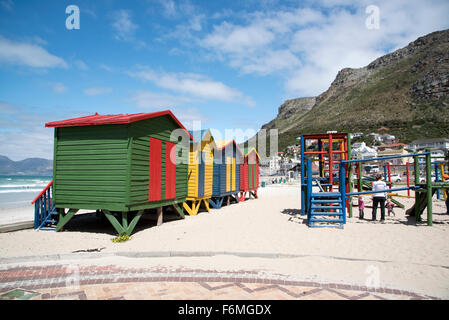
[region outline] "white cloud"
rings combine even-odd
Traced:
[[[198,41],[196,35],[203,30],[203,26],[206,22],[207,18],[205,14],[198,13],[186,14],[188,17],[185,22],[176,25],[174,28],[172,27],[155,39],[158,41],[172,40],[175,39],[179,41],[182,41],[184,45],[189,46],[196,46]]]
[[[275,38],[274,34],[261,25],[253,25],[242,27],[233,25],[227,22],[224,22],[220,25],[214,27],[214,31],[206,37],[202,42],[203,46],[227,53],[232,53],[253,52],[258,49],[262,48],[272,42]]]
[[[76,60],[74,63],[77,68],[84,71],[88,70],[89,68],[86,63],[81,60]]]
[[[324,23],[317,26],[297,30],[292,39],[290,49],[296,54],[302,56],[303,66],[293,71],[292,75],[286,82],[286,90],[292,94],[316,95],[326,90],[334,79],[338,71],[346,67],[357,68],[363,67],[384,54],[405,46],[420,36],[448,27],[447,12],[449,12],[449,2],[435,1],[431,4],[418,1],[394,1],[385,2],[379,5],[380,13],[380,28],[372,30],[365,27],[366,14],[365,9],[370,2],[363,3],[355,11],[342,8],[332,10]]]
[[[18,111],[13,105],[5,101],[0,101],[0,114],[8,114],[8,115],[17,113]]]
[[[215,53],[218,59],[227,61],[230,66],[235,68],[246,74],[251,73],[262,75],[266,75],[287,70],[291,70],[301,65],[300,59],[290,50],[289,46],[294,28],[307,25],[313,23],[317,23],[323,20],[323,15],[318,11],[310,9],[300,9],[293,11],[257,12],[248,14],[248,23],[244,25],[240,25],[224,22],[214,27],[212,32],[204,37],[200,42],[201,46],[210,50]]]
[[[300,60],[289,50],[274,50],[268,49],[249,57],[243,59],[239,59],[235,58],[230,64],[231,66],[240,68],[243,73],[254,73],[264,75],[270,74],[277,71],[288,70],[300,66],[301,64]]]
[[[64,59],[51,54],[45,49],[40,46],[34,44],[12,41],[0,36],[0,62],[16,65],[19,65],[37,68],[53,68],[58,67],[67,68],[68,66]]]
[[[158,73],[146,67],[140,67],[138,71],[128,73],[130,76],[142,79],[153,83],[161,88],[166,89],[183,94],[186,94],[195,98],[225,101],[241,102],[246,103],[251,100],[243,95],[243,93],[220,82],[212,80],[200,74],[186,73]]]
[[[138,25],[132,22],[131,17],[131,13],[126,10],[119,10],[113,13],[113,18],[114,22],[113,22],[112,26],[115,32],[114,37],[119,40],[128,41],[134,40],[134,32],[138,29]]]
[[[63,93],[67,91],[67,87],[63,84],[61,83],[55,83],[52,87],[53,92],[58,93]]]
[[[201,110],[194,108],[188,107],[190,108],[181,108],[177,107],[172,109],[172,111],[174,115],[178,118],[185,127],[189,130],[193,129],[195,125],[196,126],[199,125],[199,122],[202,123],[209,121],[210,121],[210,119],[202,114]]]
[[[36,36],[32,37],[31,41],[38,45],[42,45],[44,46],[48,44],[48,42],[40,37],[39,36]]]
[[[426,2],[415,0],[402,0],[377,3],[370,0],[341,0],[335,1],[321,0],[317,1],[304,1],[301,8],[284,6],[279,9],[263,10],[242,14],[239,18],[235,12],[232,22],[223,21],[212,27],[212,31],[202,37],[199,41],[202,47],[213,53],[218,61],[223,61],[244,74],[267,75],[276,75],[284,79],[284,87],[288,97],[316,95],[326,90],[334,79],[338,71],[347,67],[356,68],[365,66],[378,57],[406,45],[417,38],[431,32],[448,28],[449,24],[447,17],[449,10],[449,2],[442,0]],[[365,24],[368,15],[365,11],[366,7],[373,4],[380,8],[380,29],[368,29]]]
[[[99,67],[104,70],[109,72],[113,72],[115,69],[112,67],[104,64],[100,64]]]
[[[86,89],[83,91],[84,93],[85,94],[89,96],[99,95],[111,93],[112,92],[112,88],[106,87],[95,87]]]
[[[169,94],[163,93],[159,93],[148,91],[139,91],[129,99],[134,102],[135,102],[136,106],[142,108],[170,109],[173,107],[181,105],[185,103],[193,101],[191,98],[183,96],[176,96]]]
[[[172,0],[160,0],[159,2],[162,6],[164,15],[168,17],[172,17],[175,16],[177,11],[175,6],[175,2]]]
[[[10,159],[17,161],[32,157],[39,157],[47,159],[52,159],[53,155],[53,131],[48,128],[43,128],[34,126],[30,130],[23,131],[11,133],[12,132],[0,132],[0,143],[2,146],[2,155],[7,155]]]
[[[204,15],[195,15],[190,18],[189,19],[189,25],[188,27],[192,30],[197,31],[201,31],[202,29],[202,22],[204,21],[205,17]]]
[[[3,101],[0,104],[0,120],[2,123],[0,133],[0,144],[2,147],[0,154],[7,156],[16,161],[31,157],[40,157],[50,159],[53,157],[53,130],[45,127],[45,123],[48,119],[49,115],[42,112],[35,114],[28,108]],[[6,109],[1,107],[6,105]]]
[[[199,8],[187,0],[183,1],[165,0],[155,0],[162,8],[162,14],[165,18],[172,19],[176,19],[183,18],[187,16],[194,16]]]
[[[89,15],[93,18],[96,19],[97,17],[96,13],[92,10],[85,8],[81,8],[81,13],[85,13]]]
[[[13,11],[13,8],[14,4],[12,0],[4,0],[0,1],[0,6],[8,11]]]

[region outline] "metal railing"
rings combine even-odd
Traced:
[[[52,179],[50,182],[39,194],[31,203],[35,205],[34,225],[34,229],[37,229],[43,227],[48,219],[55,208],[55,204],[52,197],[53,181]]]

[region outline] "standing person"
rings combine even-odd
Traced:
[[[395,214],[393,210],[394,206],[393,201],[392,203],[391,199],[387,198],[386,203],[386,205],[385,205],[388,210],[388,215],[389,217],[391,213],[392,214],[395,216]]]
[[[363,196],[359,196],[358,202],[359,210],[359,219],[363,219],[364,217],[364,211],[365,205],[364,201]]]
[[[449,214],[449,189],[445,189],[446,199],[445,203],[446,205],[446,212],[447,210],[446,214]],[[444,181],[449,180],[449,175],[443,173],[443,178],[446,180]]]
[[[446,197],[446,202],[445,200],[447,214],[449,214],[449,189],[445,189]],[[445,153],[445,158],[447,167],[449,168],[449,151]],[[444,166],[443,164],[443,169],[442,176],[446,182],[446,180],[449,180],[449,174],[445,174],[444,171]]]
[[[445,188],[447,189],[444,190],[446,198],[445,202],[446,206],[446,214],[448,214],[449,216],[449,189]],[[449,175],[443,173],[442,175],[445,180],[445,181],[449,180]]]
[[[379,172],[376,176],[376,181],[372,183],[372,191],[384,191],[384,192],[373,193],[373,203],[372,220],[375,221],[376,219],[377,208],[380,203],[381,214],[381,218],[380,221],[383,222],[385,221],[385,203],[387,195],[386,191],[387,187],[386,183],[382,180],[382,176]]]

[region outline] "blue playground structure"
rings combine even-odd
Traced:
[[[348,177],[353,177],[352,172],[356,165],[360,173],[362,163],[380,161],[399,158],[412,157],[414,166],[415,180],[414,185],[394,188],[390,185],[389,193],[407,190],[415,190],[415,205],[406,212],[409,216],[415,216],[417,221],[421,221],[421,216],[425,208],[427,208],[427,224],[432,227],[432,197],[438,189],[449,189],[449,181],[432,181],[431,171],[432,167],[431,154],[427,152],[365,159],[349,159],[350,149],[350,135],[330,133],[329,134],[301,135],[301,216],[307,215],[307,222],[309,227],[332,227],[343,228],[346,221],[346,210],[352,218],[352,197],[357,196],[377,193],[386,191],[364,191],[359,187],[359,191],[352,191],[352,182]],[[420,182],[419,171],[420,162],[425,163],[426,178],[424,182]],[[319,162],[319,166],[312,167],[313,162]],[[335,144],[340,144],[340,147],[335,148]],[[333,170],[338,166],[338,173]],[[308,140],[315,141],[307,144]]]

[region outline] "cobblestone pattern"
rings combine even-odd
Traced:
[[[350,300],[369,299],[373,300],[424,299],[438,299],[433,297],[396,289],[384,288],[371,288],[363,286],[333,283],[325,283],[306,281],[297,281],[282,275],[263,276],[255,271],[220,272],[213,270],[197,270],[180,268],[175,270],[171,270],[163,268],[130,268],[111,265],[107,266],[97,266],[81,267],[70,265],[52,265],[54,266],[15,267],[0,271],[0,299],[10,299],[12,295],[7,294],[13,290],[18,289],[39,293],[30,299],[74,299],[78,300],[135,299],[165,299],[169,300],[194,299],[222,299],[226,300],[255,299],[281,300],[292,299],[345,299]]]

